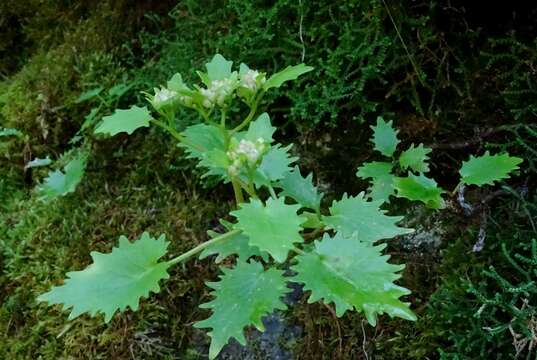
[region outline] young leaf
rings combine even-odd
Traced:
[[[268,260],[266,253],[262,253],[258,248],[249,244],[249,237],[243,233],[240,233],[225,240],[213,244],[203,250],[199,256],[200,260],[212,255],[217,255],[215,262],[219,263],[230,255],[238,255],[239,259],[246,262],[251,256],[260,256]],[[233,225],[225,220],[221,220],[222,225],[229,231],[233,229]],[[223,235],[212,231],[209,234],[211,238]]]
[[[287,172],[284,177],[275,185],[283,190],[280,196],[287,196],[293,199],[304,207],[319,211],[320,211],[320,203],[323,196],[313,184],[312,177],[312,173],[305,178],[301,176],[299,167],[296,165],[292,172]]]
[[[288,205],[284,203],[284,198],[273,199],[269,198],[266,203],[266,207],[259,199],[251,199],[250,203],[244,203],[240,204],[240,209],[229,213],[239,219],[234,228],[241,229],[250,239],[249,246],[257,246],[260,250],[268,252],[275,260],[281,263],[285,261],[288,255],[288,251],[294,248],[293,243],[299,243],[304,241],[299,233],[303,219],[297,213],[300,207],[299,205]]]
[[[379,208],[383,201],[366,201],[363,192],[354,197],[349,197],[345,193],[340,201],[334,201],[330,209],[330,216],[323,216],[323,222],[330,228],[339,232],[345,237],[351,237],[355,232],[360,240],[366,242],[374,242],[382,239],[386,239],[412,232],[414,230],[399,227],[394,224],[398,222],[404,217],[400,216],[389,216],[385,215],[385,211]]]
[[[272,75],[271,77],[267,79],[263,86],[264,90],[267,90],[271,88],[278,88],[284,83],[288,81],[297,79],[301,75],[313,70],[314,68],[310,66],[306,66],[305,64],[298,64],[300,65],[290,66],[286,67],[285,69]]]
[[[295,258],[298,263],[291,268],[298,273],[292,280],[305,284],[304,290],[312,291],[308,300],[309,304],[322,299],[326,303],[334,303],[337,316],[341,317],[345,312],[354,308],[360,312],[364,312],[369,323],[375,327],[377,314],[383,313],[409,320],[416,320],[416,316],[410,311],[408,303],[400,302],[399,297],[410,294],[408,290],[392,283],[401,276],[397,273],[403,269],[405,265],[394,265],[387,262],[390,256],[380,255],[386,244],[376,246],[360,241],[357,234],[349,237],[345,237],[338,233],[332,238],[326,234],[321,241],[316,241],[314,250],[310,252],[299,255]]]
[[[34,160],[30,161],[26,164],[24,168],[26,169],[31,168],[49,166],[52,162],[48,155],[47,157],[43,159],[41,158],[35,158]]]
[[[273,135],[276,130],[276,128],[271,125],[270,118],[267,113],[262,113],[256,120],[251,122],[249,126],[248,131],[245,133],[244,138],[253,142],[257,141],[260,138],[269,144],[273,142]]]
[[[286,286],[286,280],[283,276],[283,272],[274,268],[264,271],[262,265],[256,262],[247,263],[239,261],[234,269],[220,268],[224,274],[220,277],[221,281],[206,284],[214,290],[212,294],[215,299],[199,307],[212,309],[213,313],[210,317],[195,324],[196,328],[208,328],[212,329],[209,333],[211,340],[209,352],[209,359],[214,359],[232,337],[245,346],[244,327],[253,324],[259,331],[265,331],[261,318],[276,309],[285,310],[287,306],[280,300],[289,290]]]
[[[84,92],[75,100],[75,103],[79,103],[84,102],[93,98],[97,96],[101,93],[104,88],[101,86],[98,87]]]
[[[387,122],[386,123],[382,117],[378,117],[376,126],[371,126],[374,132],[373,137],[374,149],[378,151],[382,154],[386,156],[391,157],[395,151],[400,141],[397,137],[398,130],[395,130],[392,126],[392,121]]]
[[[209,81],[220,80],[227,78],[231,75],[231,70],[233,61],[227,61],[221,54],[216,54],[210,62],[206,64],[207,74]]]
[[[523,160],[517,157],[510,157],[507,153],[492,155],[487,151],[483,156],[477,157],[470,156],[468,161],[464,162],[460,170],[460,174],[462,178],[462,182],[468,185],[477,185],[479,186],[487,184],[491,185],[496,181],[506,178],[508,178],[510,173],[518,168],[518,166]]]
[[[401,153],[399,160],[400,164],[403,169],[410,168],[415,171],[424,173],[429,171],[428,159],[428,155],[432,150],[432,149],[424,147],[422,143],[415,148],[413,143],[409,148]]]
[[[107,254],[95,252],[90,253],[94,262],[82,271],[69,272],[63,285],[53,288],[48,292],[38,297],[38,301],[45,301],[51,304],[62,304],[65,309],[73,307],[68,319],[73,319],[86,312],[93,316],[100,312],[104,314],[106,322],[109,322],[117,310],[123,311],[129,306],[134,312],[138,309],[140,297],[148,297],[150,291],[158,293],[160,289],[158,284],[161,279],[169,278],[167,271],[168,263],[157,261],[165,254],[168,244],[163,234],[157,239],[152,238],[148,233],[143,233],[140,239],[132,243],[124,236],[119,237],[119,246]]]
[[[182,134],[186,141],[178,144],[178,146],[185,148],[188,158],[194,158],[200,161],[197,166],[208,170],[203,176],[209,176],[213,175],[224,179],[228,178],[227,168],[229,165],[229,159],[225,152],[224,139],[221,130],[215,126],[203,124],[189,126]]]
[[[426,204],[429,208],[436,209],[444,208],[444,202],[441,195],[444,191],[438,187],[436,181],[433,179],[427,178],[424,174],[416,175],[411,173],[406,177],[398,177],[394,178],[394,187],[396,188],[398,197],[402,197],[414,201],[420,201]]]
[[[183,92],[188,91],[190,90],[186,84],[183,81],[181,74],[177,73],[173,75],[171,79],[167,81],[167,89],[180,93]]]
[[[40,199],[44,201],[49,201],[58,197],[74,192],[77,186],[83,178],[86,164],[86,157],[83,155],[82,155],[68,162],[62,171],[58,170],[49,172],[48,176],[45,178],[43,183],[37,187],[37,189],[40,195]]]
[[[291,144],[285,147],[282,147],[278,144],[271,147],[269,151],[264,155],[262,160],[256,171],[254,180],[255,184],[259,187],[284,178],[287,173],[291,170],[291,164],[295,162],[298,158],[296,157],[291,157],[288,152],[292,146]]]
[[[150,121],[152,117],[147,107],[132,106],[131,108],[124,110],[118,109],[111,115],[103,117],[102,123],[95,129],[94,133],[97,134],[101,133],[113,136],[119,133],[124,132],[130,135],[136,130],[141,127],[149,127]]]
[[[395,193],[393,185],[393,179],[394,175],[391,173],[392,169],[392,164],[388,162],[370,162],[364,164],[358,168],[356,175],[361,178],[364,179],[372,178],[372,184],[369,195],[373,201],[389,202],[389,197]]]

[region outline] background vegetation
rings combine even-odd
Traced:
[[[66,271],[83,268],[90,261],[89,250],[109,251],[121,233],[136,238],[143,230],[166,234],[172,241],[172,252],[177,253],[207,239],[204,229],[212,228],[232,203],[226,192],[204,184],[172,141],[162,142],[155,129],[104,141],[91,140],[85,145],[92,148],[87,177],[75,193],[48,206],[38,201],[32,189],[45,176],[45,170],[23,168],[28,160],[49,155],[55,159],[71,147],[70,142],[88,116],[108,115],[113,108],[141,101],[140,91],[162,84],[174,71],[193,78],[193,71],[215,53],[269,72],[302,61],[315,67],[314,72],[276,94],[269,109],[279,127],[279,141],[296,143],[305,168],[315,170],[322,189],[330,194],[361,191],[367,186],[354,176],[356,167],[371,156],[369,126],[379,113],[393,119],[406,141],[426,144],[436,149],[434,174],[444,187],[453,188],[457,166],[473,152],[506,150],[526,159],[519,176],[487,192],[468,192],[467,196],[474,204],[486,199],[477,215],[467,216],[455,209],[440,217],[397,202],[392,212],[404,214],[419,227],[421,239],[391,244],[390,253],[408,264],[401,282],[414,291],[410,300],[420,319],[416,324],[383,318],[375,329],[367,327],[359,315],[349,314],[337,320],[325,306],[299,306],[285,315],[287,330],[295,336],[277,340],[285,356],[297,358],[460,359],[534,358],[537,344],[537,241],[536,163],[537,42],[534,20],[537,6],[509,4],[482,6],[453,1],[321,1],[262,0],[142,1],[9,0],[0,2],[0,128],[17,128],[23,136],[0,138],[0,359],[104,358],[204,358],[208,339],[188,325],[204,315],[195,306],[208,296],[203,283],[217,275],[207,261],[193,261],[172,275],[164,292],[143,302],[140,312],[118,315],[109,326],[86,316],[67,324],[63,313],[35,302],[36,296],[60,281]],[[248,350],[232,347],[222,358],[268,358],[266,346],[259,340]],[[480,231],[487,235],[483,252],[471,252]],[[86,101],[79,95],[101,88],[99,96]],[[195,120],[184,115],[185,124]],[[299,292],[295,301],[303,303]]]

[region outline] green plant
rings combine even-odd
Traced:
[[[285,288],[288,282],[302,282],[311,293],[310,301],[322,300],[335,303],[337,315],[353,309],[364,312],[369,322],[375,325],[377,315],[383,313],[412,320],[416,317],[399,298],[410,292],[394,283],[403,265],[389,265],[387,256],[381,254],[385,245],[374,245],[375,241],[411,232],[394,224],[402,218],[385,215],[378,207],[379,203],[366,201],[362,193],[352,198],[346,195],[326,212],[321,207],[322,196],[314,186],[310,177],[303,178],[298,168],[290,168],[297,159],[289,154],[291,147],[274,143],[273,134],[276,129],[271,125],[268,113],[257,114],[257,109],[264,93],[313,69],[303,64],[289,67],[269,77],[242,64],[239,71],[232,71],[232,62],[217,54],[206,66],[208,72],[197,72],[204,85],[188,87],[177,73],[165,86],[146,96],[159,116],[155,117],[147,107],[134,106],[105,117],[95,130],[96,134],[115,135],[124,132],[131,133],[140,128],[154,124],[172,135],[191,157],[197,159],[207,176],[214,176],[232,186],[238,208],[229,214],[237,220],[233,223],[221,221],[228,231],[222,234],[211,232],[211,239],[170,260],[158,261],[165,255],[168,244],[163,234],[157,240],[146,233],[133,244],[122,236],[118,247],[109,254],[92,253],[93,263],[85,270],[68,273],[66,283],[40,296],[40,300],[72,308],[70,319],[88,311],[92,316],[102,312],[108,322],[117,310],[137,309],[140,298],[159,291],[159,281],[168,277],[167,269],[196,255],[203,257],[218,253],[217,262],[230,255],[237,255],[236,265],[230,269],[222,267],[221,281],[209,284],[216,299],[202,306],[213,309],[212,317],[198,323],[198,327],[211,328],[210,358],[214,358],[232,336],[244,344],[243,327],[252,324],[262,330],[261,317],[275,309],[285,309],[281,299],[289,289]],[[190,126],[180,133],[176,128],[179,122],[175,115],[178,107],[190,108],[199,113],[204,122]],[[292,263],[293,276],[283,276],[282,264]],[[356,212],[384,226],[372,227],[363,219],[357,219]],[[246,110],[247,116],[240,118],[241,110]],[[67,167],[64,177],[69,176]]]
[[[226,233],[209,232],[211,239],[169,260],[159,261],[167,252],[168,243],[164,235],[155,238],[146,232],[133,244],[121,236],[118,247],[108,254],[92,252],[93,263],[84,270],[68,273],[65,283],[40,296],[40,300],[71,308],[70,319],[84,313],[103,313],[107,323],[118,310],[138,309],[140,298],[160,290],[159,281],[168,277],[168,268],[196,256],[217,255],[217,263],[232,255],[236,257],[235,266],[222,266],[221,282],[209,283],[215,299],[201,306],[212,310],[211,317],[197,323],[197,327],[211,329],[210,358],[215,358],[231,337],[245,344],[243,328],[250,325],[263,329],[261,318],[275,309],[286,309],[281,299],[289,290],[285,284],[292,282],[303,283],[309,294],[309,303],[320,300],[334,304],[336,314],[341,317],[348,309],[363,312],[370,324],[375,325],[380,313],[415,321],[415,314],[399,298],[411,292],[395,283],[404,265],[389,264],[382,252],[386,245],[376,242],[412,232],[395,224],[403,217],[387,215],[380,207],[386,199],[378,198],[369,201],[364,193],[353,196],[344,195],[327,209],[322,208],[322,195],[313,184],[311,175],[303,178],[298,167],[290,167],[298,159],[290,154],[291,147],[275,143],[273,137],[275,130],[267,113],[258,114],[258,107],[265,93],[312,70],[304,64],[290,66],[270,77],[241,63],[239,71],[232,71],[232,62],[217,54],[206,66],[206,72],[197,71],[202,85],[187,86],[180,74],[175,74],[164,86],[145,96],[158,116],[145,106],[117,110],[96,126],[94,133],[113,136],[122,133],[131,134],[138,129],[155,125],[170,134],[207,175],[231,184],[238,209],[230,212],[235,222],[221,221]],[[398,195],[439,207],[440,192],[420,172],[427,171],[426,156],[429,150],[412,146],[399,157],[400,168],[419,172],[420,176],[410,175],[406,178],[391,177]],[[522,159],[486,156],[468,161],[461,169],[462,183],[479,185],[505,177]],[[83,160],[75,159],[66,164],[65,173],[57,171],[44,183],[49,185],[51,197],[72,192],[83,171]],[[376,150],[392,158],[398,144],[397,133],[390,125],[379,118],[373,140]],[[176,117],[179,107],[194,110],[204,121],[180,131],[181,120]],[[478,166],[489,161],[506,165],[503,169],[492,171]],[[392,170],[385,165],[365,167],[369,175]],[[284,264],[291,264],[292,274],[284,273]]]
[[[367,195],[375,201],[389,202],[390,196],[394,196],[422,202],[428,207],[434,209],[440,209],[446,207],[442,195],[449,192],[439,187],[435,180],[425,175],[429,170],[429,154],[433,150],[420,144],[416,147],[413,143],[405,150],[400,152],[397,158],[395,154],[400,141],[397,137],[398,132],[392,126],[392,121],[386,122],[379,116],[376,126],[372,127],[373,131],[373,142],[376,150],[382,154],[388,161],[375,161],[366,163],[359,167],[356,175],[365,180],[372,179],[372,184]],[[485,185],[493,185],[495,181],[507,178],[512,171],[516,170],[523,159],[516,157],[512,157],[505,153],[493,155],[488,152],[478,157],[470,156],[469,160],[463,163],[459,171],[460,179],[458,184],[450,194],[454,195],[462,187],[470,185],[480,186]]]

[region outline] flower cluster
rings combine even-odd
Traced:
[[[263,84],[266,80],[265,74],[261,77],[260,78],[260,73],[256,70],[252,70],[250,69],[243,74],[242,74],[240,79],[241,83],[241,87],[242,86],[254,92],[258,90],[258,86]]]
[[[159,89],[155,88],[155,94],[153,97],[152,101],[151,101],[154,107],[158,110],[162,108],[164,106],[168,104],[176,98],[178,94],[176,91],[170,90],[164,87],[162,87]]]
[[[224,105],[226,99],[232,95],[234,90],[236,86],[235,82],[228,78],[220,80],[213,80],[210,85],[207,89],[200,89],[200,93],[204,98],[202,105],[207,108],[211,108],[215,106],[215,104],[220,106]]]
[[[259,138],[254,142],[249,140],[243,139],[227,153],[228,158],[231,160],[231,164],[228,168],[228,172],[233,176],[237,176],[239,174],[241,167],[245,164],[251,167],[255,166],[262,158],[268,149],[268,147],[263,138]]]

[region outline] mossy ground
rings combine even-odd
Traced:
[[[71,146],[69,142],[95,103],[75,101],[82,92],[102,85],[106,90],[118,83],[130,84],[131,90],[102,111],[142,100],[139,91],[158,85],[176,71],[191,79],[195,69],[216,52],[270,71],[301,60],[318,68],[315,81],[303,80],[275,95],[269,108],[283,142],[294,142],[305,170],[314,171],[328,203],[343,192],[357,193],[367,186],[354,177],[356,166],[372,158],[367,122],[379,113],[392,114],[406,142],[453,143],[480,138],[475,129],[508,125],[483,141],[476,141],[465,147],[439,148],[433,159],[433,173],[444,187],[453,188],[457,165],[470,151],[505,150],[525,158],[527,166],[512,183],[513,192],[490,203],[487,245],[482,253],[471,253],[480,223],[454,213],[440,219],[444,231],[440,247],[431,249],[408,248],[394,243],[389,249],[394,261],[408,264],[400,283],[414,291],[410,299],[420,319],[416,324],[382,317],[377,328],[370,328],[359,314],[351,313],[336,319],[330,308],[321,304],[307,305],[304,296],[284,316],[289,325],[300,329],[301,336],[282,345],[293,357],[304,359],[338,359],[509,358],[514,355],[509,333],[492,335],[483,329],[491,318],[506,319],[511,314],[490,315],[485,321],[474,316],[482,304],[468,291],[471,284],[486,282],[483,271],[492,265],[518,281],[511,264],[500,255],[500,243],[506,243],[509,250],[527,252],[527,245],[535,236],[535,182],[536,140],[532,102],[534,81],[526,76],[535,66],[534,43],[525,39],[534,29],[528,21],[515,25],[496,14],[494,27],[486,27],[471,6],[467,15],[422,1],[412,8],[392,6],[393,24],[382,2],[324,2],[316,8],[294,1],[255,2],[246,1],[167,1],[152,5],[142,1],[128,0],[90,5],[77,2],[32,1],[22,7],[16,0],[0,3],[0,24],[10,24],[10,31],[0,35],[0,55],[7,60],[0,65],[0,127],[16,127],[27,136],[0,142],[0,358],[151,359],[204,358],[208,338],[190,325],[207,314],[196,307],[209,297],[204,282],[215,279],[217,269],[208,261],[193,260],[174,270],[160,293],[142,301],[141,310],[117,315],[110,324],[85,316],[67,323],[65,313],[36,302],[35,297],[61,281],[67,271],[82,269],[90,262],[89,251],[109,252],[121,234],[134,239],[144,231],[166,235],[171,242],[170,253],[175,255],[207,239],[206,230],[213,228],[232,206],[231,194],[224,188],[206,187],[197,172],[171,140],[163,140],[157,129],[107,140],[92,139],[85,144],[92,149],[87,174],[76,192],[49,205],[38,201],[32,189],[45,175],[47,170],[23,171],[24,163],[35,156],[56,158]],[[409,204],[394,203],[393,213],[407,213]],[[485,283],[492,293],[504,291],[492,283]],[[259,358],[267,356],[257,347],[250,352]],[[523,63],[508,55],[526,53]],[[505,39],[505,28],[518,30]],[[405,40],[406,52],[398,37],[396,28]],[[488,194],[473,193],[475,202]]]

